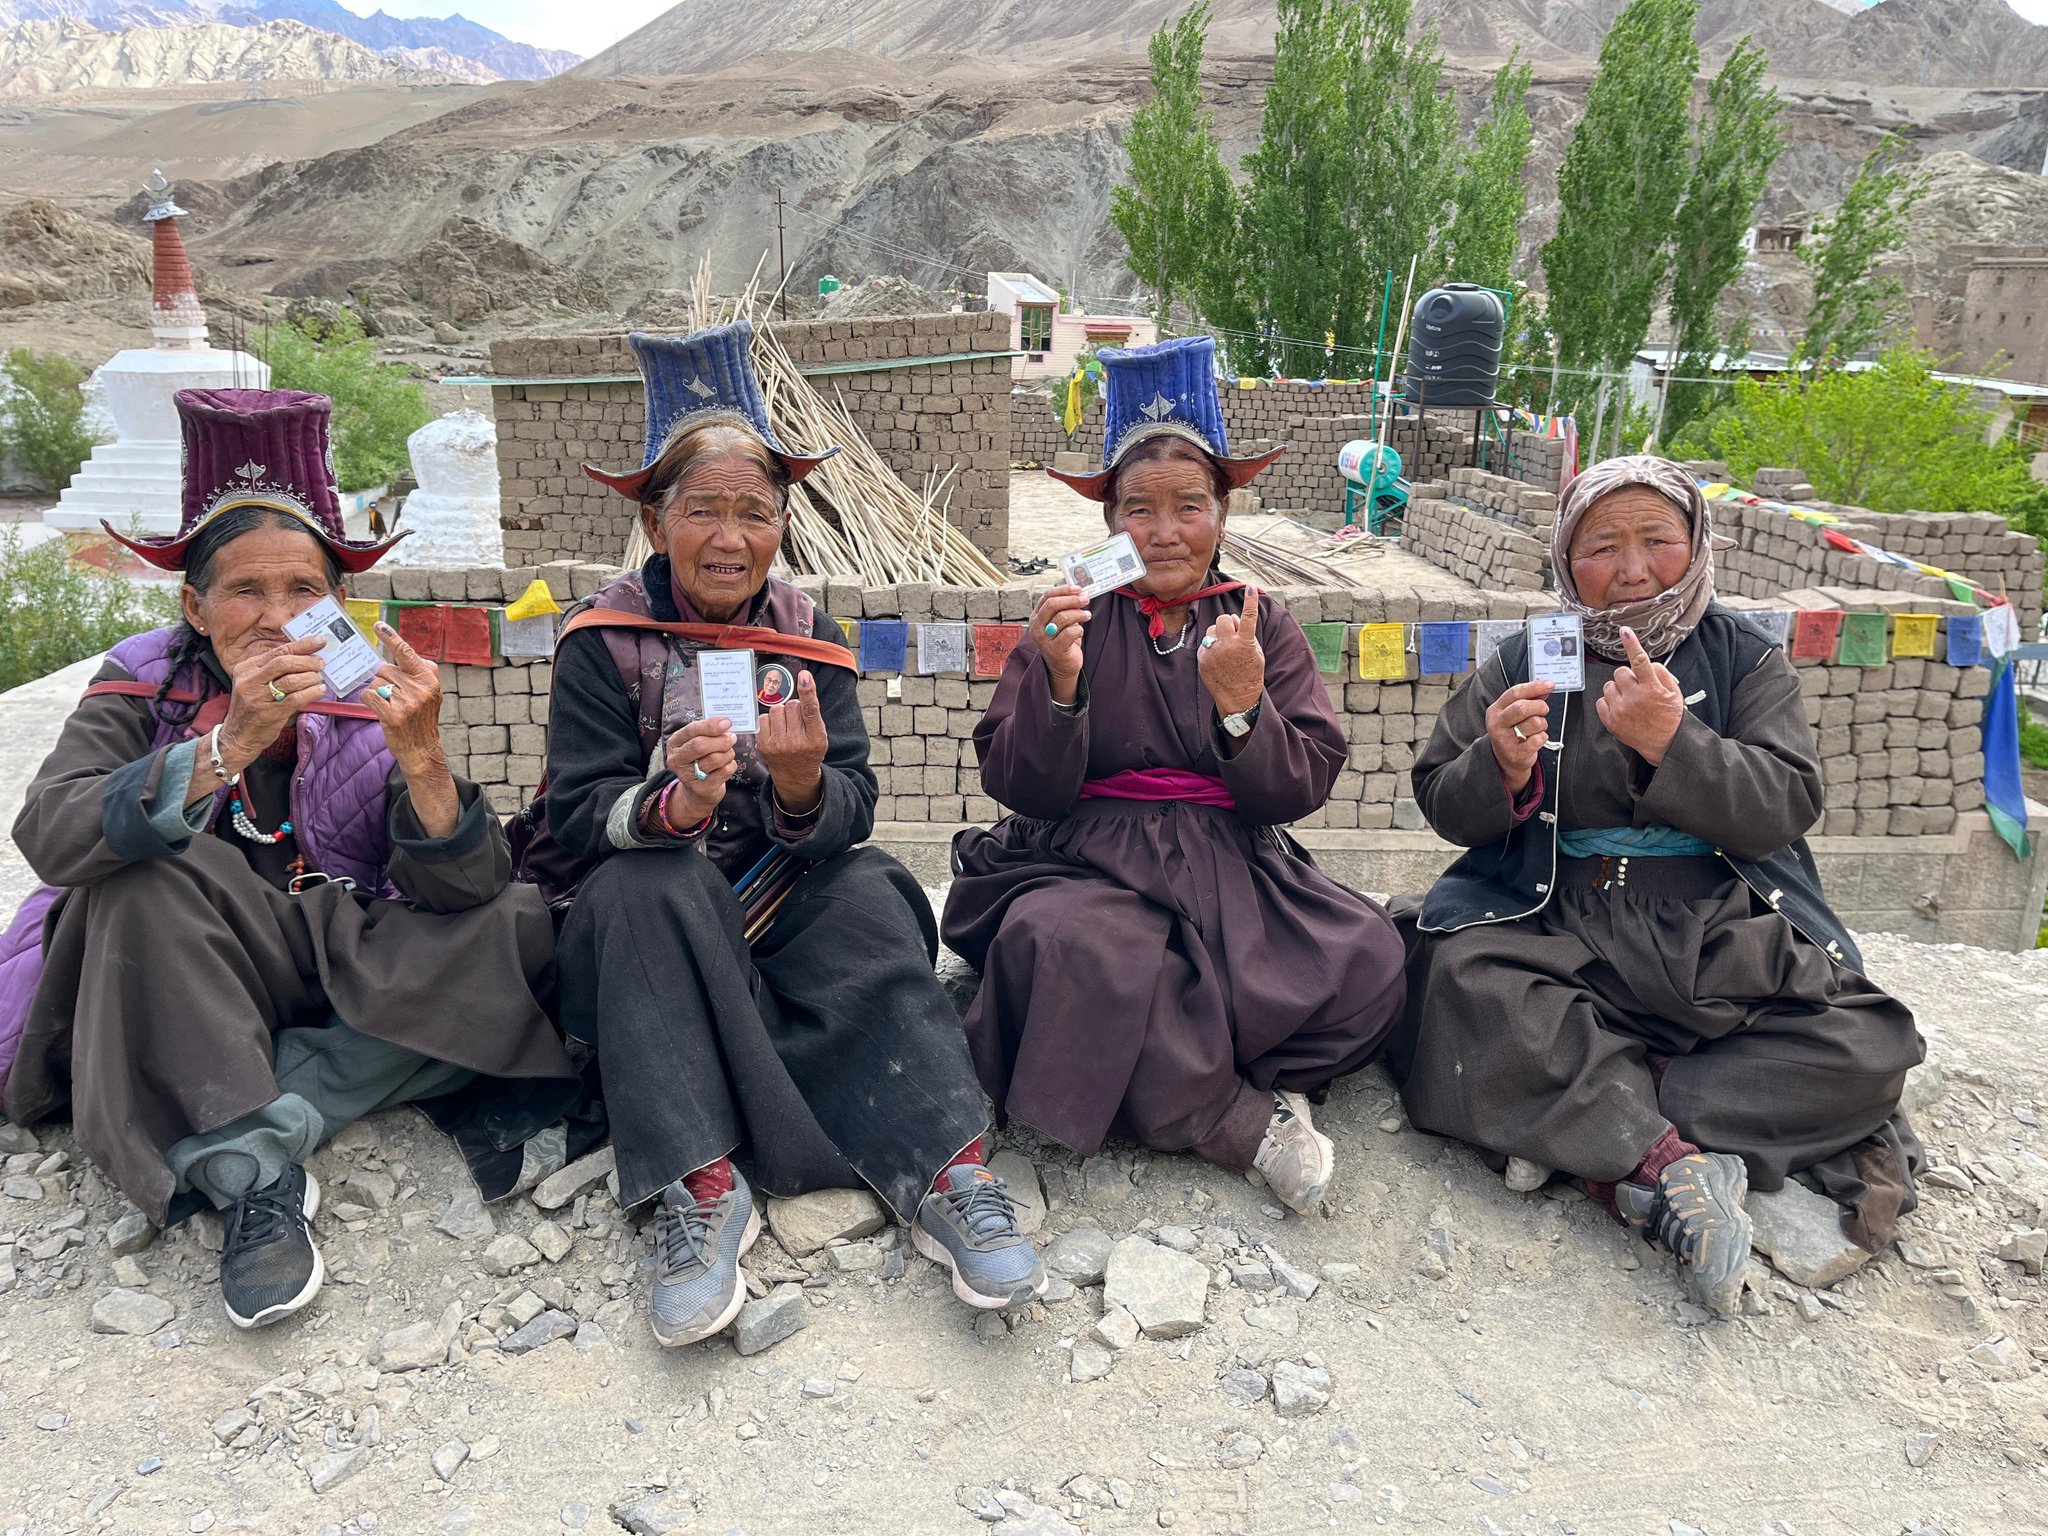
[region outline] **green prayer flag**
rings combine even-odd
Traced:
[[[1888,616],[1883,613],[1852,613],[1845,614],[1836,661],[1841,665],[1865,667],[1882,665],[1886,659],[1886,649]]]
[[[1334,675],[1342,671],[1344,643],[1348,626],[1341,623],[1315,623],[1303,627],[1315,658],[1318,672]]]
[[[1975,603],[1975,590],[1972,583],[1951,575],[1943,578],[1957,601]]]

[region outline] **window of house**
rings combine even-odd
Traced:
[[[1020,328],[1020,345],[1023,351],[1041,353],[1050,349],[1053,313],[1052,306],[1026,304],[1019,306]]]

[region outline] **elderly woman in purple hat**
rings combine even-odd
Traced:
[[[28,790],[13,838],[46,886],[17,920],[0,963],[0,1032],[19,1033],[4,1100],[9,1118],[26,1125],[68,1104],[81,1147],[154,1223],[209,1204],[226,1213],[220,1278],[228,1319],[244,1329],[273,1322],[308,1305],[325,1273],[310,1228],[320,1191],[303,1164],[324,1139],[379,1107],[453,1095],[477,1078],[536,1080],[571,1098],[577,1083],[541,1000],[552,977],[553,938],[546,906],[531,888],[511,888],[505,835],[477,787],[451,774],[440,743],[438,670],[379,625],[390,658],[352,702],[329,698],[318,637],[293,641],[284,627],[390,548],[346,540],[331,479],[326,397],[290,391],[184,390],[175,397],[184,440],[184,517],[174,538],[119,540],[155,566],[183,573],[183,621],[117,645]]]
[[[753,1183],[778,1196],[831,1187],[871,1188],[968,1305],[991,1310],[1027,1302],[1046,1287],[1045,1269],[1018,1226],[1015,1201],[981,1156],[986,1113],[949,999],[933,973],[937,939],[929,902],[909,871],[866,841],[877,795],[853,663],[836,622],[771,570],[789,518],[788,490],[830,455],[791,451],[777,437],[750,363],[751,328],[743,321],[678,337],[631,336],[646,384],[648,427],[643,466],[625,475],[588,472],[633,501],[654,553],[564,622],[555,670],[549,746],[548,833],[583,874],[561,936],[563,1025],[597,1048],[624,1202],[653,1201],[657,1256],[649,1306],[655,1335],[664,1346],[687,1346],[728,1326],[747,1297],[738,1260],[762,1229]],[[706,706],[704,672],[719,652],[747,651],[758,729]]]
[[[1324,876],[1283,826],[1323,805],[1347,759],[1347,743],[1298,622],[1217,567],[1228,497],[1278,455],[1231,458],[1218,404],[1212,340],[1195,338],[1104,354],[1108,397],[1104,471],[1057,477],[1102,505],[1108,530],[1129,534],[1146,569],[1131,585],[1086,602],[1075,586],[1056,586],[1043,597],[974,737],[986,791],[1014,812],[991,829],[960,834],[943,926],[946,942],[983,973],[965,1025],[982,1082],[1002,1112],[1089,1156],[1112,1132],[1160,1149],[1186,1149],[1262,1183],[1296,1212],[1316,1210],[1335,1171],[1334,1142],[1313,1125],[1309,1099],[1374,1058],[1402,1008],[1400,942],[1380,907]]]
[[[1822,813],[1822,770],[1794,667],[1760,628],[1714,602],[1710,508],[1688,472],[1651,456],[1608,459],[1570,483],[1551,547],[1559,595],[1586,639],[1583,698],[1531,678],[1526,634],[1504,644],[1450,699],[1412,771],[1417,800],[1434,830],[1466,849],[1411,914],[1410,1015],[1392,1059],[1414,1124],[1511,1158],[1510,1182],[1532,1189],[1555,1170],[1575,1176],[1620,1219],[1667,1245],[1695,1302],[1723,1314],[1737,1309],[1750,1247],[1747,1188],[1776,1190],[1795,1174],[1843,1205],[1848,1235],[1877,1252],[1909,1209],[1921,1153],[1898,1099],[1923,1049],[1910,1012],[1864,976],[1855,944],[1827,904],[1803,836]]]

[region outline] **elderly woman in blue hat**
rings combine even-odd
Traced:
[[[1041,1293],[1046,1279],[1003,1184],[981,1162],[986,1110],[950,1004],[933,971],[937,940],[928,900],[908,871],[865,841],[877,794],[852,661],[837,623],[770,571],[788,524],[788,489],[829,456],[785,448],[769,419],[750,360],[751,329],[744,321],[678,338],[631,335],[646,385],[648,425],[644,465],[629,475],[587,471],[635,503],[654,553],[565,620],[554,679],[546,818],[561,887],[580,879],[562,935],[562,1019],[571,1035],[596,1043],[625,1202],[657,1201],[653,1329],[663,1345],[691,1344],[728,1326],[746,1297],[737,1262],[761,1228],[748,1175],[771,1195],[865,1185],[910,1229],[915,1247],[950,1270],[955,1295],[975,1308],[1008,1307]],[[705,668],[718,653],[749,652],[758,730],[705,708]]]
[[[943,936],[984,975],[965,1025],[981,1080],[1002,1112],[1087,1155],[1115,1133],[1160,1149],[1187,1149],[1263,1183],[1296,1212],[1315,1210],[1334,1172],[1334,1143],[1313,1125],[1309,1100],[1374,1057],[1402,1010],[1401,944],[1380,907],[1324,876],[1283,827],[1326,802],[1348,747],[1299,624],[1283,609],[1221,573],[1218,561],[1229,496],[1278,456],[1231,457],[1221,416],[1211,339],[1192,338],[1100,354],[1108,378],[1104,470],[1057,477],[1102,506],[1109,531],[1129,533],[1146,569],[1132,584],[1088,603],[1069,585],[1044,595],[974,737],[986,791],[1015,814],[958,838]]]

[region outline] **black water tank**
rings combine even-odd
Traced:
[[[1426,293],[1415,305],[1411,323],[1405,395],[1409,404],[1442,407],[1478,407],[1492,402],[1498,382],[1505,329],[1505,305],[1498,294],[1473,284],[1449,283]]]

